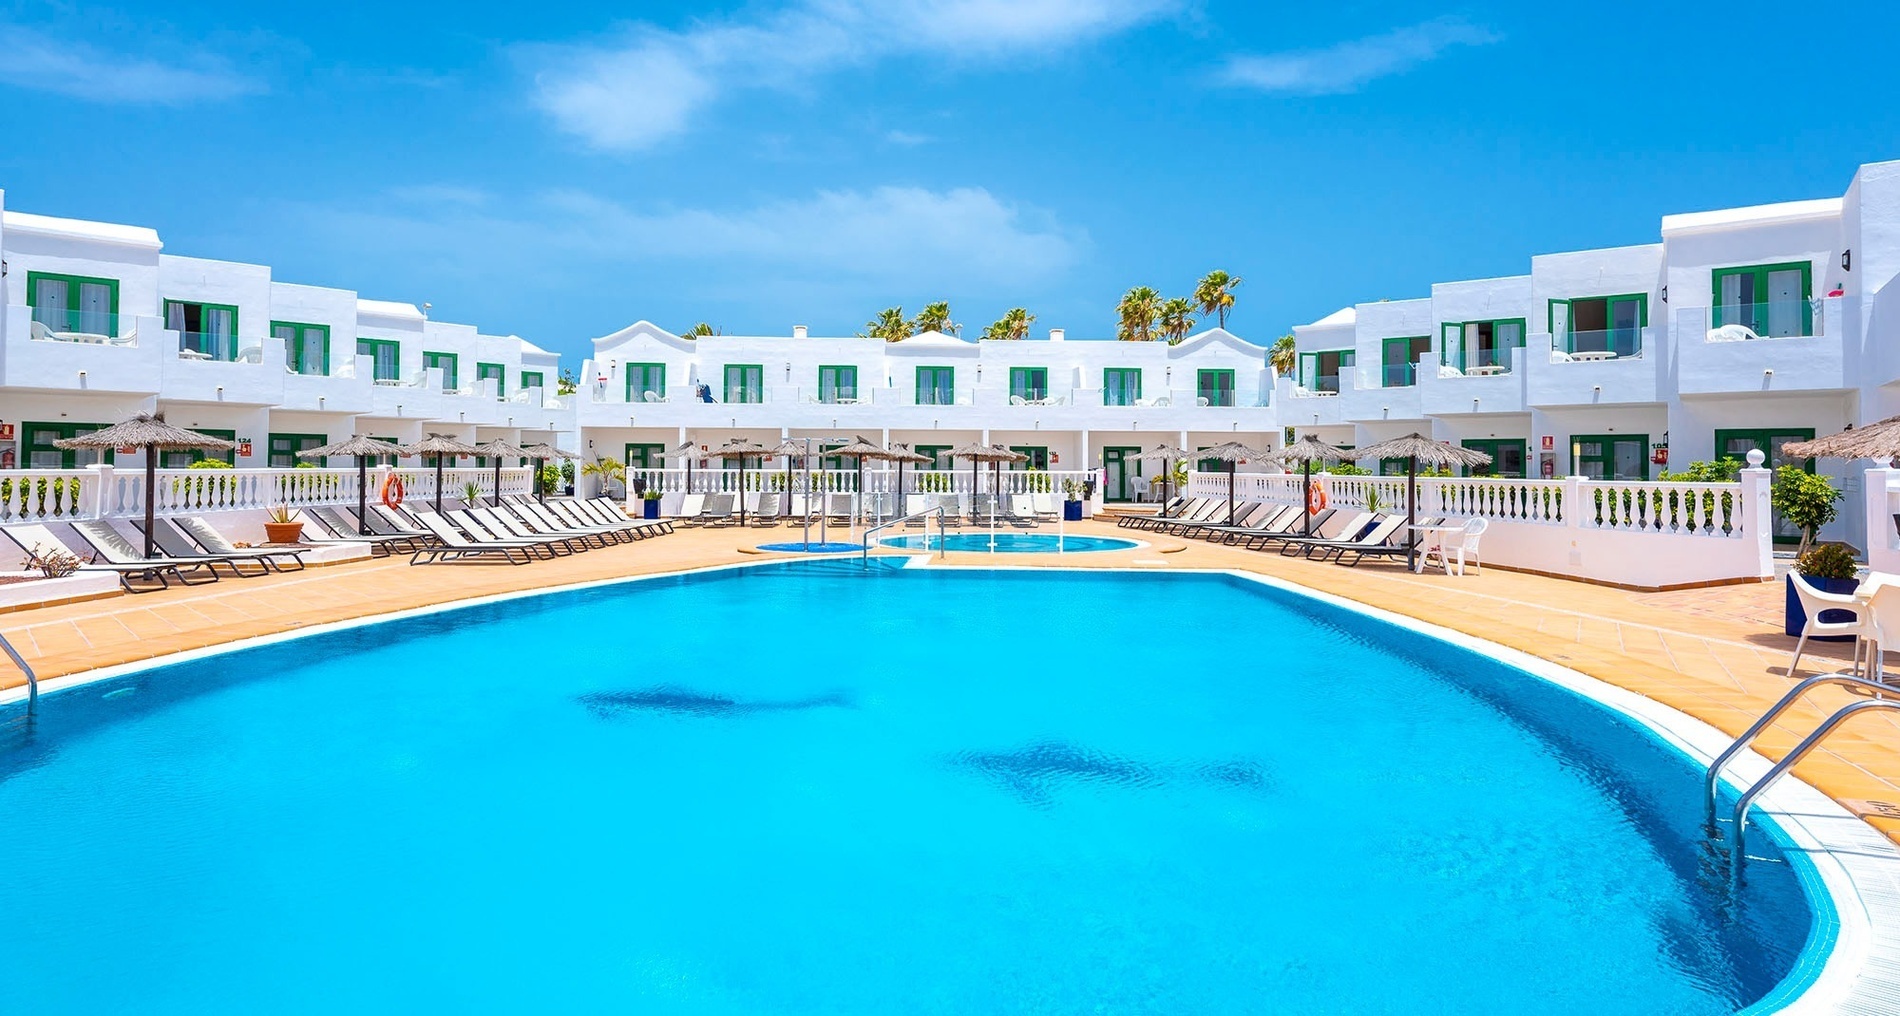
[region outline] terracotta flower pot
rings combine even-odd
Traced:
[[[299,521],[286,523],[266,522],[264,526],[268,542],[274,544],[292,544],[299,543],[303,524]]]

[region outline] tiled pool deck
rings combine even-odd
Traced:
[[[943,564],[1239,570],[1256,572],[1461,631],[1527,652],[1656,700],[1735,735],[1791,686],[1787,670],[1794,640],[1780,634],[1782,586],[1777,583],[1646,594],[1494,569],[1456,580],[1437,572],[1415,575],[1391,564],[1369,562],[1355,569],[1159,536],[1140,549],[1084,554],[948,554]],[[45,679],[320,624],[514,591],[781,557],[746,553],[759,544],[787,539],[792,529],[682,530],[671,536],[528,565],[446,565],[412,568],[403,557],[1,614],[0,628]],[[1886,712],[1858,717],[1800,765],[1796,773],[1893,838],[1900,841],[1900,724]],[[1757,743],[1762,754],[1777,759],[1822,717],[1852,697],[1839,689],[1823,689]],[[1803,675],[1845,665],[1847,646],[1823,645],[1803,659]],[[1129,535],[1105,522],[1070,525],[1074,533]],[[10,665],[0,668],[0,689],[24,683]]]

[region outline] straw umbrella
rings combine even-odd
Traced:
[[[578,459],[577,455],[557,448],[547,443],[538,443],[524,446],[520,450],[531,458],[533,471],[534,485],[538,500],[545,504],[546,489],[542,481],[542,465],[544,460],[554,459],[569,460]]]
[[[973,442],[953,449],[950,454],[953,459],[968,459],[972,464],[972,494],[977,493],[978,479],[978,464],[1012,460],[1018,453],[988,445]]]
[[[1163,479],[1164,493],[1161,505],[1161,517],[1167,518],[1167,505],[1171,489],[1172,463],[1187,456],[1189,452],[1164,443],[1136,457],[1142,461],[1159,461],[1163,463]]]
[[[865,459],[885,460],[890,454],[880,445],[870,442],[861,436],[857,436],[853,441],[837,448],[828,449],[826,454],[832,456],[846,456],[856,459],[857,475],[857,489],[859,500],[859,512],[863,510],[863,473]]]
[[[162,413],[141,414],[129,420],[104,429],[66,439],[55,440],[55,446],[62,449],[107,449],[131,446],[142,447],[145,457],[146,486],[145,497],[145,557],[156,557],[154,526],[157,454],[161,450],[198,450],[228,451],[237,447],[236,443],[167,424]]]
[[[1267,453],[1237,441],[1229,441],[1195,452],[1198,457],[1226,462],[1229,481],[1228,525],[1234,525],[1235,511],[1236,468],[1239,462],[1265,458]]]
[[[1015,464],[1026,462],[1030,456],[999,445],[992,445],[992,451],[996,453],[991,459],[993,479],[992,524],[994,524],[995,502],[1002,492],[1000,479],[1001,465],[1005,463]]]
[[[893,443],[886,451],[886,460],[897,463],[897,488],[898,514],[903,514],[904,485],[903,480],[903,468],[906,463],[921,463],[934,461],[932,457],[914,451],[909,444]]]
[[[1296,461],[1302,464],[1303,490],[1303,504],[1311,502],[1311,477],[1312,467],[1315,462],[1334,462],[1343,461],[1358,454],[1328,444],[1311,435],[1307,435],[1270,457],[1272,461],[1285,465]],[[1305,535],[1310,537],[1312,530],[1312,511],[1305,513]]]
[[[1848,460],[1863,458],[1890,461],[1900,457],[1900,416],[1895,416],[1858,428],[1850,428],[1838,433],[1807,441],[1789,443],[1783,446],[1783,454],[1793,458],[1838,458]]]
[[[447,455],[473,455],[478,453],[476,448],[451,436],[431,432],[424,440],[411,445],[402,446],[402,454],[416,456],[429,455],[434,457],[435,479],[434,507],[437,512],[441,512],[443,477],[442,456]]]
[[[693,465],[694,460],[703,456],[698,445],[691,441],[687,441],[663,454],[667,457],[684,459],[686,472],[684,493],[691,494],[691,485]]]
[[[773,455],[775,450],[740,438],[733,438],[726,444],[713,449],[705,454],[709,457],[724,459],[737,459],[739,463],[739,523],[745,525],[745,460],[750,457],[763,457]]]
[[[500,505],[502,459],[506,457],[525,458],[529,456],[526,450],[513,444],[500,439],[495,439],[477,446],[477,453],[494,458],[493,473],[493,482],[494,500],[496,505]]]
[[[313,459],[331,456],[355,456],[359,469],[359,504],[358,508],[359,534],[365,536],[374,535],[366,522],[367,506],[367,466],[369,459],[382,456],[396,456],[402,454],[402,448],[393,443],[359,435],[348,439],[297,453],[297,457]]]
[[[1407,436],[1379,443],[1354,452],[1361,457],[1379,459],[1405,458],[1407,462],[1407,482],[1408,568],[1415,565],[1417,534],[1411,527],[1416,523],[1417,470],[1421,462],[1434,468],[1454,466],[1467,467],[1489,465],[1493,458],[1486,453],[1429,439],[1415,433]]]
[[[802,442],[786,438],[777,446],[771,450],[771,455],[785,458],[785,480],[784,491],[785,503],[781,507],[781,515],[789,514],[793,488],[793,459],[806,457],[809,448]]]

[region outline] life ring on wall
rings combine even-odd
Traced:
[[[384,504],[392,508],[398,507],[403,501],[405,493],[404,486],[398,474],[391,473],[385,480],[381,489],[381,499]]]
[[[1328,506],[1328,497],[1323,487],[1315,486],[1308,489],[1306,500],[1306,507],[1309,514],[1317,514]]]

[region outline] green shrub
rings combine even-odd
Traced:
[[[1743,463],[1737,459],[1727,457],[1714,461],[1700,461],[1688,463],[1682,470],[1663,470],[1657,478],[1662,482],[1737,482]]]
[[[1838,504],[1844,497],[1828,477],[1808,473],[1796,466],[1788,465],[1776,469],[1771,492],[1771,503],[1774,511],[1791,524],[1801,529],[1803,535],[1797,553],[1805,553],[1813,542],[1819,529],[1835,520],[1838,514]]]
[[[1804,577],[1820,579],[1853,579],[1857,573],[1858,563],[1852,551],[1843,544],[1831,542],[1818,544],[1798,557],[1794,568]]]

